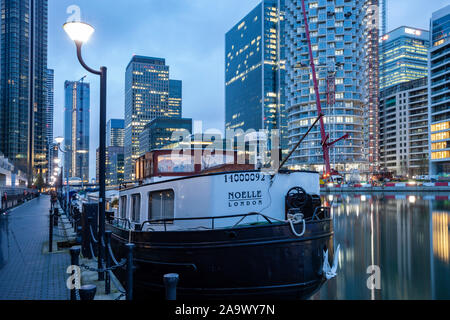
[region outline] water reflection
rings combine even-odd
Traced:
[[[450,299],[450,231],[450,201],[433,196],[415,195],[379,195],[327,195],[322,198],[332,206],[335,229],[335,244],[341,244],[340,265],[337,278],[329,281],[312,299]],[[367,268],[373,264],[381,268],[381,290],[368,289],[367,280],[372,273],[368,274]]]

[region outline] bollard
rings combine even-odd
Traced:
[[[166,290],[166,300],[173,301],[177,300],[176,299],[176,290],[179,279],[179,275],[174,273],[170,274],[168,274],[164,275],[164,283]]]
[[[82,285],[79,291],[80,299],[81,300],[94,300],[94,299],[96,292],[97,287],[94,285]]]
[[[126,269],[127,275],[127,281],[126,296],[126,300],[133,300],[133,273],[134,269],[133,264],[133,250],[135,246],[133,243],[129,243],[125,245],[127,249],[127,265]]]
[[[76,241],[77,245],[81,245],[82,243],[82,228],[80,225],[77,229]]]
[[[107,269],[111,267],[111,258],[109,253],[109,249],[111,238],[112,231],[108,231],[105,231],[105,257],[106,267]],[[110,294],[110,276],[109,271],[106,271],[105,274],[105,292],[106,294]]]
[[[53,245],[53,223],[54,217],[52,212],[50,210],[49,217],[49,252],[50,254],[53,250],[52,251]]]
[[[71,265],[74,266],[79,266],[79,257],[81,249],[79,246],[74,246],[70,248],[71,261]],[[70,290],[70,300],[76,300],[76,289],[75,288]],[[74,270],[73,273],[71,274],[74,274]]]

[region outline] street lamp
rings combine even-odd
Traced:
[[[105,235],[105,177],[106,149],[106,112],[107,68],[103,66],[99,70],[95,70],[87,66],[82,57],[81,51],[83,43],[87,42],[95,31],[93,27],[86,23],[80,22],[68,22],[63,25],[64,30],[75,43],[77,51],[77,57],[80,63],[87,71],[96,75],[100,76],[100,112],[99,135],[99,208],[98,251],[98,269],[102,269],[103,267],[102,259],[104,256],[101,238]],[[99,280],[104,280],[104,273],[99,273]]]

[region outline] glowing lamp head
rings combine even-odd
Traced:
[[[86,23],[80,22],[68,22],[63,25],[63,27],[65,31],[72,40],[76,42],[84,43],[88,41],[94,32],[95,30],[92,26]]]
[[[62,137],[59,137],[55,138],[55,142],[58,144],[61,144],[64,140],[64,138]]]

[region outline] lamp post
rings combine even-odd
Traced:
[[[63,169],[65,169],[66,173],[66,196],[65,213],[67,216],[67,212],[69,201],[69,195],[70,191],[69,180],[69,176],[68,167],[63,165]],[[62,150],[61,145],[64,140],[64,138],[62,137],[59,137],[55,138],[55,143],[57,144],[59,151],[63,153],[64,154],[65,154],[69,151]]]
[[[83,43],[87,42],[91,36],[95,31],[93,27],[86,23],[80,22],[69,22],[64,24],[63,28],[68,35],[75,43],[77,51],[77,57],[80,63],[87,71],[96,75],[100,76],[100,112],[99,135],[99,211],[98,250],[98,268],[102,270],[102,259],[104,256],[101,238],[104,239],[105,231],[105,186],[106,138],[106,100],[107,68],[103,66],[99,70],[95,70],[87,66],[82,57],[81,51]],[[99,280],[104,280],[104,273],[99,273]]]

